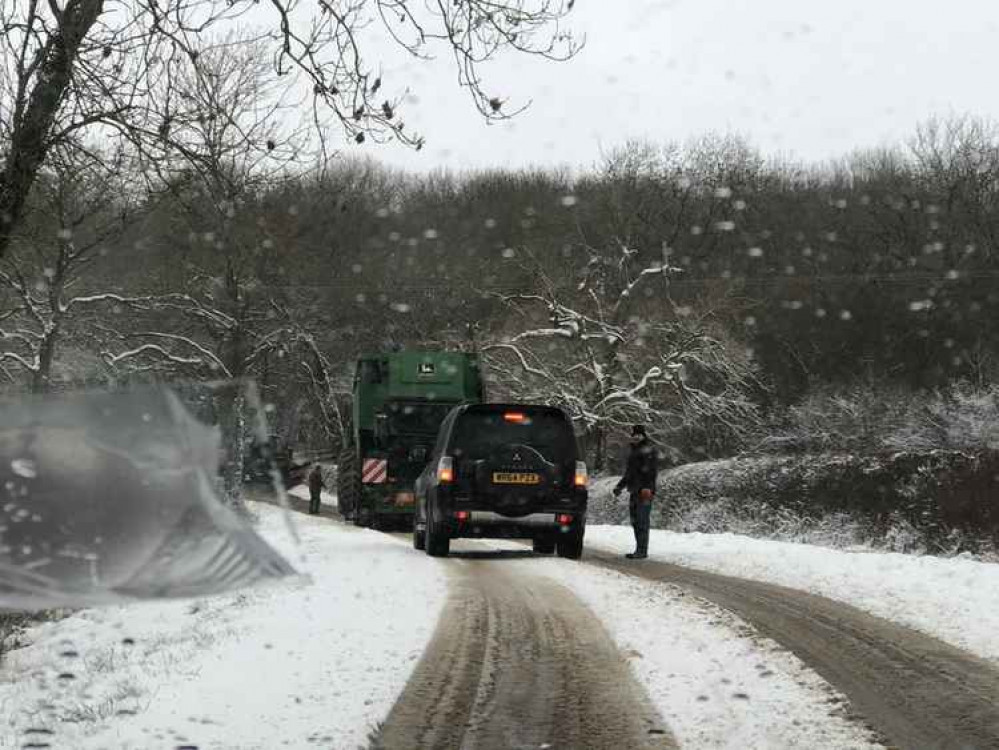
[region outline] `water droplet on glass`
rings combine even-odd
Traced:
[[[759,247],[750,247],[747,254],[751,257],[756,258],[762,257],[764,253],[763,249]]]
[[[731,197],[732,193],[731,188],[724,186],[715,189],[714,193],[715,197],[721,199],[725,199]]]
[[[565,207],[571,207],[577,204],[578,200],[577,196],[571,195],[566,195],[561,198],[561,205]]]
[[[437,239],[439,235],[437,230],[432,228],[428,228],[423,232],[425,239]]]
[[[503,248],[501,255],[505,258],[509,259],[515,257],[516,251],[512,248]]]
[[[717,231],[728,232],[733,231],[736,226],[734,221],[728,220],[716,222],[714,226]]]
[[[37,477],[37,467],[34,460],[27,458],[18,458],[11,461],[11,468],[14,473],[20,477],[32,479]]]

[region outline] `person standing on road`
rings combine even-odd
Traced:
[[[626,471],[612,492],[617,497],[624,488],[629,491],[629,511],[636,541],[636,551],[625,556],[630,559],[643,559],[647,557],[650,531],[652,500],[655,494],[658,467],[656,449],[648,438],[645,427],[639,423],[632,427],[630,441],[631,445],[627,458]]]
[[[308,476],[308,483],[310,496],[309,513],[315,515],[319,513],[321,501],[321,493],[325,486],[320,465],[316,462]]]

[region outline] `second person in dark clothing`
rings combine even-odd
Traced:
[[[617,496],[625,488],[629,493],[629,511],[636,541],[636,551],[625,555],[630,559],[643,559],[647,558],[650,530],[652,501],[655,494],[658,466],[656,449],[648,438],[644,425],[633,425],[631,436],[631,444],[627,460],[626,471],[612,492]]]
[[[309,513],[314,515],[319,514],[321,503],[321,493],[325,486],[320,465],[316,463],[308,476],[308,482],[310,498],[309,509]]]

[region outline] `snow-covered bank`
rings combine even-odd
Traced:
[[[302,547],[289,557],[313,577],[217,598],[84,610],[66,619],[32,628],[25,634],[30,646],[11,653],[0,673],[0,748],[19,748],[29,742],[46,742],[53,748],[174,748],[187,744],[208,748],[256,748],[295,747],[354,748],[364,743],[369,730],[386,715],[430,638],[446,594],[443,565],[384,535],[337,525],[325,519],[296,515]],[[277,508],[254,503],[263,527],[278,536],[283,519]]]
[[[655,559],[722,574],[778,584],[843,601],[875,615],[914,628],[986,658],[999,661],[999,638],[995,635],[999,621],[999,565],[958,558],[942,558],[866,551],[853,552],[793,543],[762,540],[731,534],[683,534],[653,529],[650,544],[650,556]],[[608,526],[587,526],[586,547],[624,553],[634,549],[634,537],[630,527]]]

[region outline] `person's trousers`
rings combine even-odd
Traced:
[[[321,493],[310,493],[310,499],[309,510],[310,514],[318,514],[320,510],[321,502]]]
[[[647,554],[650,530],[652,501],[641,501],[637,493],[631,495],[629,504],[630,516],[636,542],[636,552]]]

